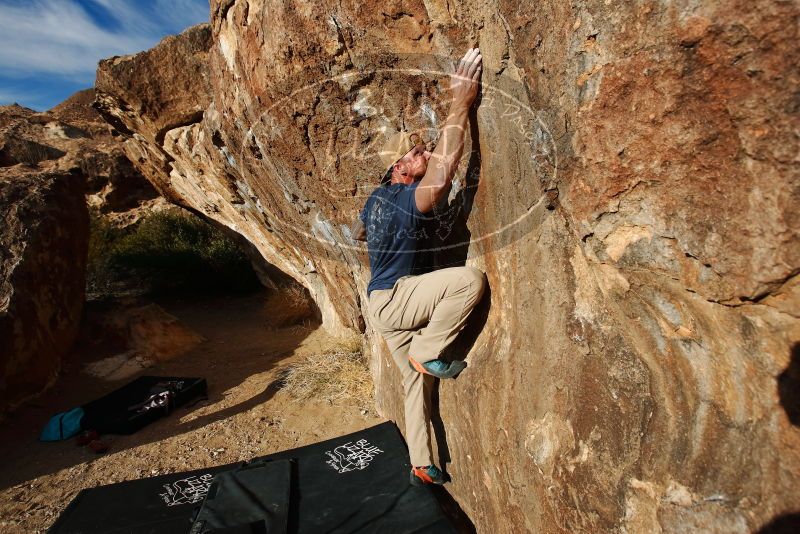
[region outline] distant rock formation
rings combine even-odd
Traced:
[[[363,329],[372,350],[379,410],[402,422],[402,399],[397,370],[364,316],[369,269],[363,247],[351,244],[348,227],[382,173],[376,151],[383,131],[405,126],[433,136],[446,114],[448,62],[476,43],[484,56],[483,91],[462,173],[432,236],[439,266],[465,261],[486,271],[491,295],[465,335],[469,366],[457,381],[440,384],[436,396],[443,426],[436,424],[440,458],[450,463],[452,493],[480,532],[749,532],[800,506],[800,432],[788,415],[798,411],[787,388],[792,350],[800,340],[800,248],[797,71],[800,60],[792,23],[799,15],[797,3],[729,0],[676,5],[662,0],[642,4],[544,1],[523,9],[518,2],[409,1],[372,4],[266,3],[260,0],[214,0],[211,25],[195,27],[145,53],[101,62],[96,83],[100,110],[126,137],[125,152],[167,198],[230,227],[248,239],[266,259],[308,287],[330,330]]]
[[[0,107],[0,167],[45,165],[64,171],[76,169],[87,179],[87,202],[118,224],[128,224],[159,203],[158,194],[152,186],[131,163],[122,151],[119,133],[111,128],[92,106],[94,99],[94,89],[88,89],[77,93],[49,111],[41,113],[16,105]]]

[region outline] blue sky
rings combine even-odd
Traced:
[[[130,54],[150,48],[166,35],[175,34],[192,25],[209,20],[209,0],[0,0],[0,105],[16,103],[38,110],[49,109],[77,91],[94,85],[96,67],[99,60],[110,56]]]

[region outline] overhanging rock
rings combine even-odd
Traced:
[[[242,233],[271,262],[307,286],[332,330],[362,327],[369,271],[363,248],[352,245],[347,229],[381,174],[375,147],[384,131],[404,126],[432,136],[446,116],[448,61],[478,43],[484,56],[483,94],[458,182],[437,234],[440,264],[466,262],[487,271],[491,296],[471,328],[469,367],[457,381],[439,385],[438,401],[446,435],[439,433],[441,457],[449,459],[453,493],[480,531],[603,532],[676,532],[722,525],[727,532],[749,532],[783,512],[799,509],[800,433],[787,416],[776,383],[800,337],[797,273],[800,269],[796,86],[800,61],[791,23],[799,14],[793,3],[695,2],[685,8],[663,0],[640,5],[544,1],[525,9],[515,2],[308,3],[231,0],[211,2],[211,26],[197,27],[137,56],[104,61],[96,83],[104,114],[128,128],[128,152],[164,195]],[[381,341],[366,323],[381,411],[402,421],[402,395],[397,372]]]

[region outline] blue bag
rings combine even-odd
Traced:
[[[55,441],[68,439],[78,434],[81,430],[81,422],[84,416],[84,410],[79,407],[66,412],[60,413],[52,417],[45,426],[40,436],[40,441]]]

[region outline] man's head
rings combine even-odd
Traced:
[[[393,183],[403,183],[408,185],[420,180],[425,175],[431,154],[427,149],[420,136],[402,131],[390,136],[386,141],[380,155],[386,169],[384,180]]]

